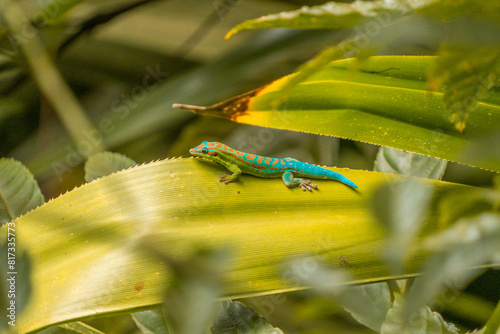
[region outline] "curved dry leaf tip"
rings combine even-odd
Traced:
[[[174,108],[179,109],[183,109],[193,111],[193,112],[198,111],[203,111],[208,109],[208,107],[204,106],[191,105],[187,104],[174,103],[172,106]]]

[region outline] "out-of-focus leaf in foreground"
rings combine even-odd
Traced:
[[[372,209],[379,221],[385,228],[388,233],[387,246],[385,253],[386,259],[395,272],[401,272],[405,256],[407,255],[411,242],[419,231],[424,220],[431,200],[432,190],[414,179],[408,179],[383,186],[376,191],[376,195],[372,199]],[[440,179],[444,173],[447,161],[386,147],[380,147],[377,156],[374,168],[375,171],[434,179]]]
[[[424,267],[424,276],[416,281],[409,293],[405,310],[405,316],[409,316],[416,310],[429,302],[440,290],[446,286],[457,289],[462,287],[471,279],[478,274],[478,271],[471,270],[471,268],[483,267],[494,260],[495,255],[500,251],[500,214],[484,213],[474,217],[461,219],[453,226],[444,231],[428,237],[422,240],[423,248],[435,254]]]
[[[225,298],[268,294],[306,288],[303,284],[292,284],[279,273],[283,261],[305,254],[312,254],[328,263],[338,263],[339,256],[349,256],[349,270],[359,284],[393,277],[380,257],[385,233],[375,221],[366,204],[378,187],[399,178],[393,174],[341,169],[336,169],[360,186],[357,191],[334,181],[318,180],[319,190],[311,193],[285,187],[280,179],[265,179],[244,175],[236,182],[226,185],[217,181],[224,171],[221,166],[199,159],[174,159],[132,167],[86,184],[53,200],[15,220],[18,252],[26,251],[32,264],[33,293],[27,306],[17,321],[19,332],[30,332],[61,322],[75,321],[88,317],[138,311],[157,306],[163,302],[162,296],[172,283],[174,272],[164,266],[143,241],[154,237],[155,245],[170,258],[180,263],[190,259],[201,246],[211,249],[231,249],[231,259],[224,264],[220,295]],[[429,253],[417,252],[406,261],[406,275],[416,275]],[[447,191],[458,193],[474,188],[456,184],[427,180],[437,194]],[[435,224],[432,219],[424,224],[426,233],[438,232],[446,228],[448,224]],[[5,239],[7,231],[5,225],[0,231],[0,237]]]
[[[434,189],[428,185],[411,178],[410,178],[382,186],[377,190],[372,200],[372,209],[380,224],[384,227],[388,234],[387,244],[387,248],[384,253],[386,259],[395,273],[399,273],[403,272],[404,259],[408,256],[412,242],[420,230],[425,221],[431,201],[431,197]]]
[[[323,297],[333,298],[337,302],[359,322],[364,325],[373,330],[379,333],[387,313],[391,306],[391,298],[388,284],[384,282],[352,286],[345,285],[354,278],[341,269],[332,267],[328,268],[321,263],[315,262],[314,266],[310,264],[308,266],[311,270],[306,271],[304,277],[304,284],[309,285],[313,288]],[[304,263],[311,262],[311,258],[302,258],[292,262],[289,268],[306,267]],[[339,267],[344,264],[339,260]],[[347,263],[347,268],[350,268],[351,264]]]
[[[226,266],[225,265],[229,260],[229,252],[224,248],[212,250],[214,249],[198,248],[190,259],[180,262],[177,261],[167,252],[156,253],[160,255],[160,259],[172,270],[173,274],[169,288],[165,295],[165,301],[166,315],[173,332],[181,334],[202,333],[208,326],[215,313],[216,307],[216,300],[219,296],[220,291],[222,284],[223,270]]]
[[[37,182],[27,168],[19,162],[13,159],[1,158],[0,161],[0,225],[4,224],[44,203],[44,197],[40,190]]]
[[[500,51],[495,48],[479,48],[472,50],[468,47],[464,46],[460,47],[456,46],[445,45],[440,48],[438,60],[431,68],[428,86],[432,90],[438,89],[441,85],[445,85],[444,93],[443,97],[449,119],[459,131],[463,132],[466,128],[466,124],[470,114],[474,112],[479,102],[483,100],[491,94],[490,90],[498,80],[500,73]]]

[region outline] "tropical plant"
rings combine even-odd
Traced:
[[[499,4],[495,1],[375,1],[335,2],[281,12],[238,24],[226,35],[233,40],[245,30],[266,29],[249,36],[244,45],[213,62],[199,63],[188,56],[202,31],[243,6],[257,6],[226,0],[211,3],[212,12],[188,40],[171,53],[168,63],[153,52],[85,38],[85,33],[106,26],[123,14],[142,12],[149,22],[165,4],[146,0],[134,2],[50,1],[43,3],[2,1],[2,31],[0,121],[3,154],[14,158],[0,158],[0,293],[0,306],[9,321],[0,323],[1,331],[102,333],[107,332],[181,333],[310,333],[314,332],[449,333],[480,327],[479,332],[496,333],[500,327],[498,272],[491,269],[500,264],[500,173]],[[173,158],[140,164],[136,163],[161,157],[165,146],[173,157],[206,139],[223,141],[241,150],[266,155],[290,155],[329,164],[336,163],[358,169],[335,168],[360,185],[358,191],[330,181],[318,181],[320,189],[310,192],[286,188],[281,181],[245,176],[228,185],[217,182],[224,168],[200,159]],[[105,87],[103,82],[113,87],[119,82],[119,92],[98,95],[106,103],[80,103]],[[35,123],[27,116],[32,110],[55,115],[59,121]],[[460,291],[480,280],[488,291],[487,296]],[[86,41],[101,49],[91,56],[81,54]],[[292,68],[322,48],[318,54],[288,75]],[[58,197],[57,193],[86,180],[84,184]],[[42,192],[57,197],[46,202]],[[301,29],[276,32],[273,28]]]

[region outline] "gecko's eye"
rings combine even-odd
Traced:
[[[201,149],[201,152],[204,154],[208,154],[208,150],[206,148],[202,148],[204,149]]]

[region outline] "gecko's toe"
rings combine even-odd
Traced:
[[[309,190],[307,191],[312,191],[312,189],[317,189],[318,186],[316,184],[312,184],[310,180],[305,180],[300,184],[300,188],[304,191]]]
[[[227,179],[228,177],[227,175],[223,175],[219,178],[219,182],[225,182],[226,184],[228,183]]]

